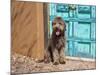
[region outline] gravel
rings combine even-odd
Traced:
[[[66,64],[53,65],[52,63],[45,64],[44,62],[38,63],[32,58],[25,56],[15,53],[12,53],[11,58],[11,72],[13,75],[17,74],[18,75],[18,74],[29,73],[35,73],[40,72],[38,73],[43,72],[48,72],[63,71],[67,71],[82,70],[95,69],[96,67],[95,62],[91,61],[83,61],[79,60],[81,61],[77,60],[68,60],[67,58],[66,63]]]

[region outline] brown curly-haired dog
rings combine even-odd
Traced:
[[[53,20],[52,24],[53,30],[50,40],[49,38],[48,46],[46,50],[44,59],[46,63],[52,61],[54,65],[56,65],[60,63],[61,64],[65,64],[65,56],[64,52],[65,44],[65,30],[66,26],[64,21],[61,17],[57,17]]]

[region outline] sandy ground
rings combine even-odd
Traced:
[[[39,72],[47,72],[62,71],[67,71],[80,70],[95,69],[95,62],[85,61],[71,60],[66,60],[66,64],[53,65],[52,63],[46,64],[42,62],[43,63],[36,63],[33,58],[28,58],[30,57],[23,56],[19,54],[13,53],[11,57],[11,72],[12,74],[16,74],[19,75],[19,73],[32,73],[36,72],[34,73]]]

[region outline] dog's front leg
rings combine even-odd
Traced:
[[[57,65],[59,64],[59,54],[57,49],[54,49],[53,52],[53,57],[54,63],[52,64]]]
[[[62,48],[59,53],[60,57],[59,61],[61,64],[65,64],[66,62],[65,61],[65,57],[64,48]]]

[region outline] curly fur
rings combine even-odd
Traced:
[[[46,63],[51,62],[55,63],[53,64],[55,65],[60,64],[58,63],[65,64],[65,56],[64,52],[65,44],[65,30],[66,26],[65,23],[61,17],[57,17],[53,20],[52,24],[53,30],[50,40],[49,38],[48,46],[45,52],[44,60]]]

